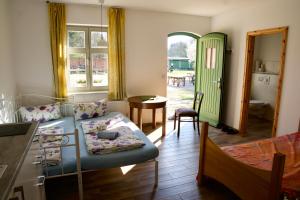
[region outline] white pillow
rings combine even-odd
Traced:
[[[102,99],[102,100],[94,102],[86,103],[79,103],[74,105],[74,112],[75,120],[79,120],[92,118],[102,116],[108,113],[107,104],[107,99]]]
[[[60,103],[55,103],[53,104],[44,105],[36,106],[24,106],[19,108],[19,111],[23,121],[25,122],[34,121],[46,122],[52,120],[58,119],[61,118],[60,105]]]

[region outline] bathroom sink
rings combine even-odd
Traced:
[[[0,137],[9,136],[23,135],[27,134],[28,131],[33,123],[34,122],[28,122],[24,123],[12,123],[0,124]]]

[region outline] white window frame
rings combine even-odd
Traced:
[[[91,45],[91,34],[93,31],[102,32],[106,32],[108,35],[107,31],[107,27],[91,26],[82,26],[68,25],[67,28],[67,58],[66,73],[68,89],[68,93],[81,92],[89,92],[102,91],[106,91],[108,90],[108,86],[93,86],[92,79],[93,74],[92,63],[92,54],[95,53],[103,53],[108,54],[108,43],[105,47],[97,48],[92,48]],[[85,87],[71,87],[70,81],[69,78],[70,73],[69,68],[70,62],[69,58],[69,54],[73,54],[71,53],[85,53],[86,55],[86,74],[87,86]],[[84,31],[85,33],[85,48],[70,48],[69,45],[69,36],[68,32],[70,31]]]

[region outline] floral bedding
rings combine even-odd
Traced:
[[[99,101],[88,103],[79,103],[74,105],[74,112],[75,120],[79,120],[92,118],[99,117],[105,115],[108,111],[107,105],[107,101],[108,100],[104,99]]]
[[[60,105],[60,103],[56,103],[52,104],[37,106],[23,106],[19,108],[20,116],[21,114],[22,121],[26,122],[33,121],[45,122],[61,118]]]
[[[122,115],[115,115],[117,116],[104,120],[97,120],[85,122],[81,123],[84,133],[86,141],[87,148],[89,153],[94,154],[106,154],[116,152],[129,150],[142,147],[144,145],[145,145],[144,141],[137,137],[129,127],[124,124],[120,123],[123,119]],[[106,126],[106,130],[113,132],[118,132],[119,136],[115,140],[103,139],[99,139],[97,134],[100,130],[96,127],[101,127],[104,123]]]
[[[111,118],[103,120],[102,119],[98,119],[86,121],[82,121],[81,124],[84,133],[96,133],[100,131],[109,129],[113,127],[113,126],[119,122],[121,122],[123,119],[122,115],[119,114]]]
[[[140,139],[136,136],[135,136],[130,128],[126,126],[122,126],[112,129],[109,130],[117,133],[118,131],[119,135],[115,140],[103,139],[98,139],[97,133],[93,133],[85,134],[86,143],[87,147],[89,153],[96,154],[105,154],[128,150],[137,148],[141,147],[146,144]]]
[[[92,120],[94,121],[81,122],[81,125],[84,133],[88,133],[95,132],[95,133],[100,131],[108,129],[107,128],[107,126],[106,121],[102,120]]]
[[[60,146],[62,144],[62,140],[57,140],[59,141],[56,141],[44,143],[41,144],[42,150],[42,156],[43,164],[49,166],[53,166],[58,165],[61,161],[61,149],[58,147],[56,146]]]
[[[63,136],[60,135],[64,133],[64,131],[63,127],[57,126],[53,126],[55,127],[40,128],[38,129],[39,141],[40,145],[42,149],[42,156],[44,163],[51,166],[59,164],[61,160],[61,149],[56,146],[60,146],[63,142]]]
[[[58,140],[62,140],[62,138],[61,134],[65,133],[64,132],[63,128],[59,126],[55,126],[53,127],[43,128],[39,128],[38,130],[39,138],[39,142],[42,143],[53,142]]]

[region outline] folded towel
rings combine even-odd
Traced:
[[[100,131],[102,132],[98,132],[97,135],[98,139],[105,139],[114,140],[119,136],[119,132],[105,131]]]

